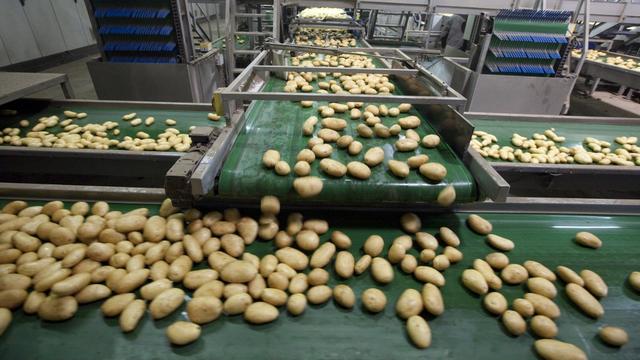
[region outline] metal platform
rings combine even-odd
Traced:
[[[66,74],[44,73],[5,72],[0,72],[0,106],[17,99],[31,95],[39,91],[53,87],[60,86],[66,99],[74,97],[73,91]]]

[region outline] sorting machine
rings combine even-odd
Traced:
[[[328,219],[332,230],[342,230],[354,241],[351,250],[357,258],[364,240],[371,234],[379,234],[388,242],[403,233],[398,224],[399,210],[418,210],[423,222],[422,230],[435,235],[442,225],[455,230],[461,237],[464,259],[444,273],[448,285],[442,289],[447,308],[443,315],[429,319],[434,341],[427,351],[411,347],[391,304],[405,288],[419,286],[411,276],[396,270],[396,281],[382,288],[390,301],[385,312],[373,316],[358,306],[349,312],[330,304],[310,307],[301,317],[283,316],[270,325],[247,325],[237,317],[224,317],[205,327],[197,343],[183,347],[169,347],[163,335],[165,326],[184,317],[181,310],[160,321],[143,320],[137,330],[125,336],[117,329],[117,320],[101,318],[98,304],[82,306],[74,319],[59,324],[41,323],[17,310],[11,327],[0,340],[4,355],[10,358],[45,357],[85,358],[88,345],[97,357],[207,357],[214,351],[229,359],[256,357],[293,358],[328,358],[415,359],[430,356],[437,358],[536,358],[531,346],[534,336],[528,333],[517,338],[507,336],[497,319],[486,314],[479,298],[458,285],[462,271],[492,250],[464,224],[469,212],[477,212],[493,223],[494,231],[517,242],[516,249],[508,254],[513,264],[536,259],[551,268],[561,264],[577,270],[588,267],[600,274],[609,286],[609,294],[602,302],[607,314],[600,320],[587,319],[565,296],[559,295],[556,301],[563,315],[557,320],[562,340],[579,345],[591,359],[634,358],[640,351],[639,343],[634,341],[619,350],[604,346],[596,337],[598,326],[608,324],[624,327],[630,335],[640,333],[640,325],[633,316],[640,311],[640,297],[626,285],[626,275],[638,268],[639,248],[634,244],[639,234],[637,215],[614,215],[633,212],[633,208],[613,201],[580,203],[531,198],[504,201],[510,187],[495,170],[497,164],[487,162],[467,147],[474,127],[496,133],[514,119],[472,114],[471,123],[461,114],[466,98],[398,50],[371,47],[360,39],[358,48],[328,49],[302,47],[289,44],[270,44],[230,85],[214,94],[214,108],[225,117],[218,124],[207,120],[208,105],[128,102],[48,101],[23,100],[3,106],[18,110],[17,116],[0,120],[5,127],[26,117],[34,120],[43,115],[61,114],[64,109],[87,112],[91,121],[119,120],[123,114],[132,112],[176,119],[182,132],[195,125],[191,133],[195,146],[186,153],[127,152],[123,150],[58,150],[0,146],[0,175],[7,178],[0,189],[3,198],[114,200],[112,210],[127,211],[145,204],[154,215],[165,192],[180,207],[223,208],[229,204],[242,207],[242,211],[253,215],[260,196],[274,193],[283,201],[282,222],[294,208],[304,208],[304,217]],[[262,154],[267,148],[274,147],[290,162],[307,141],[299,133],[303,120],[316,113],[317,105],[332,101],[358,101],[395,104],[406,102],[414,104],[413,114],[423,119],[419,134],[438,133],[444,142],[426,154],[446,165],[449,174],[444,182],[456,186],[457,204],[450,210],[429,206],[440,185],[427,183],[414,173],[405,181],[395,180],[381,164],[369,180],[325,179],[325,188],[316,200],[303,201],[290,189],[293,176],[279,177],[260,165]],[[360,72],[365,70],[344,68],[334,69],[292,67],[286,62],[291,53],[312,51],[318,53],[365,52],[376,59],[377,68],[365,71],[387,73],[398,90],[392,95],[347,95],[282,92],[284,81],[279,74],[290,71]],[[577,231],[593,231],[606,241],[595,256],[592,250],[580,247],[570,241]],[[379,286],[367,274],[346,281],[358,295],[366,288]],[[271,242],[255,242],[247,250],[260,256],[274,251]],[[523,296],[523,287],[507,285],[502,291],[509,300]],[[365,144],[385,146],[385,156],[398,156],[391,148],[374,139],[364,139]],[[307,109],[300,107],[299,100],[316,100],[314,107]],[[28,183],[45,172],[39,184]],[[336,275],[328,285],[337,285]],[[330,232],[320,237],[327,242]],[[536,131],[547,125],[535,124]]]

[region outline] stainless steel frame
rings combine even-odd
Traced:
[[[594,84],[590,89],[590,96],[595,92],[600,79],[615,83],[629,88],[640,89],[640,71],[628,69],[598,61],[586,60],[583,65],[581,70],[580,75],[595,79]],[[627,55],[610,52],[607,52],[608,56],[619,56],[626,59],[632,59],[640,63],[640,58]],[[580,60],[572,56],[572,65],[578,62]]]
[[[491,161],[484,159],[478,159],[494,168],[511,186],[510,196],[614,199],[618,201],[622,199],[633,200],[640,203],[640,167],[636,166],[632,167],[609,165],[551,164],[534,164],[528,163]],[[507,126],[512,121],[571,123],[625,125],[640,126],[640,118],[613,118],[570,116],[560,116],[513,114],[465,113],[466,117],[472,122],[476,119],[499,121]],[[469,152],[479,156],[471,147]]]
[[[23,97],[31,95],[39,91],[59,85],[66,99],[73,98],[74,94],[67,75],[66,74],[44,73],[5,72],[0,72],[0,105],[2,105]]]

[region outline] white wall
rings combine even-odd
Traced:
[[[0,0],[0,67],[80,48],[96,43],[85,4],[83,0],[24,0],[24,7],[19,0]]]

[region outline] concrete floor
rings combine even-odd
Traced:
[[[588,90],[581,78],[577,84],[571,99],[571,104],[569,115],[588,116],[631,117],[640,117],[640,105],[636,102],[628,100],[607,91],[597,91],[592,98],[583,94]],[[43,72],[64,73],[68,74],[71,83],[77,99],[97,99],[97,97],[86,63],[93,60],[99,56],[97,55],[82,58],[78,60],[44,70]],[[63,94],[59,86],[36,93],[34,97],[51,98],[64,98]]]

